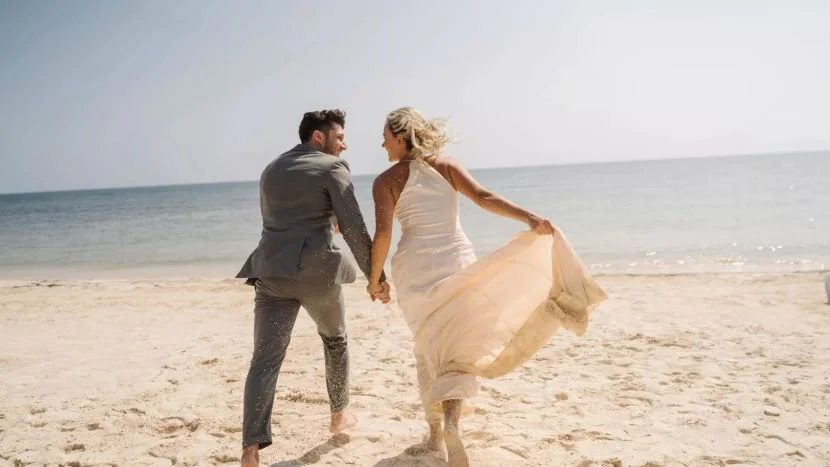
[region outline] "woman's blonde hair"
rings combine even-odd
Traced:
[[[439,119],[427,120],[417,109],[410,107],[403,107],[390,112],[386,119],[386,124],[394,135],[401,135],[404,139],[409,155],[416,159],[422,159],[431,155],[438,155],[443,147],[452,142],[446,131],[446,119]]]

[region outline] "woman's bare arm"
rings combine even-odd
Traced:
[[[481,208],[498,215],[525,223],[533,230],[540,234],[553,234],[554,228],[548,220],[511,202],[498,194],[489,190],[482,185],[459,163],[451,158],[444,158],[452,183],[456,190],[473,201]]]
[[[395,202],[392,193],[390,184],[391,178],[387,176],[381,175],[374,181],[372,190],[375,207],[375,234],[373,239],[372,248],[371,274],[369,278],[369,284],[370,288],[378,288],[380,285],[381,272],[387,258],[391,244],[393,228],[393,219]]]

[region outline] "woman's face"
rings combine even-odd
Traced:
[[[384,125],[382,146],[387,152],[389,162],[398,162],[406,156],[406,145],[402,136],[398,135],[394,135],[388,125]]]

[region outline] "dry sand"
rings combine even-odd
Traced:
[[[587,335],[581,338],[562,332],[522,369],[498,381],[484,381],[475,414],[462,422],[472,466],[674,466],[687,465],[830,466],[830,315],[820,274],[796,275],[701,275],[662,277],[599,277],[610,298],[593,316]],[[242,388],[251,351],[252,289],[235,280],[196,280],[0,282],[0,465],[212,465],[239,462]],[[446,465],[439,455],[413,457],[404,452],[424,435],[409,333],[395,307],[368,302],[359,283],[346,288],[352,364],[352,405],[362,421],[347,439],[330,440],[327,434],[328,408],[323,375],[322,346],[310,320],[301,313],[280,379],[273,423],[276,444],[262,452],[263,466],[327,465],[412,466]]]

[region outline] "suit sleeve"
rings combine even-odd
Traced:
[[[353,254],[361,270],[368,279],[371,273],[371,262],[372,240],[367,229],[354,192],[354,187],[350,170],[347,161],[340,159],[333,165],[328,179],[327,188],[340,231]],[[381,273],[381,281],[386,280],[385,274]]]

